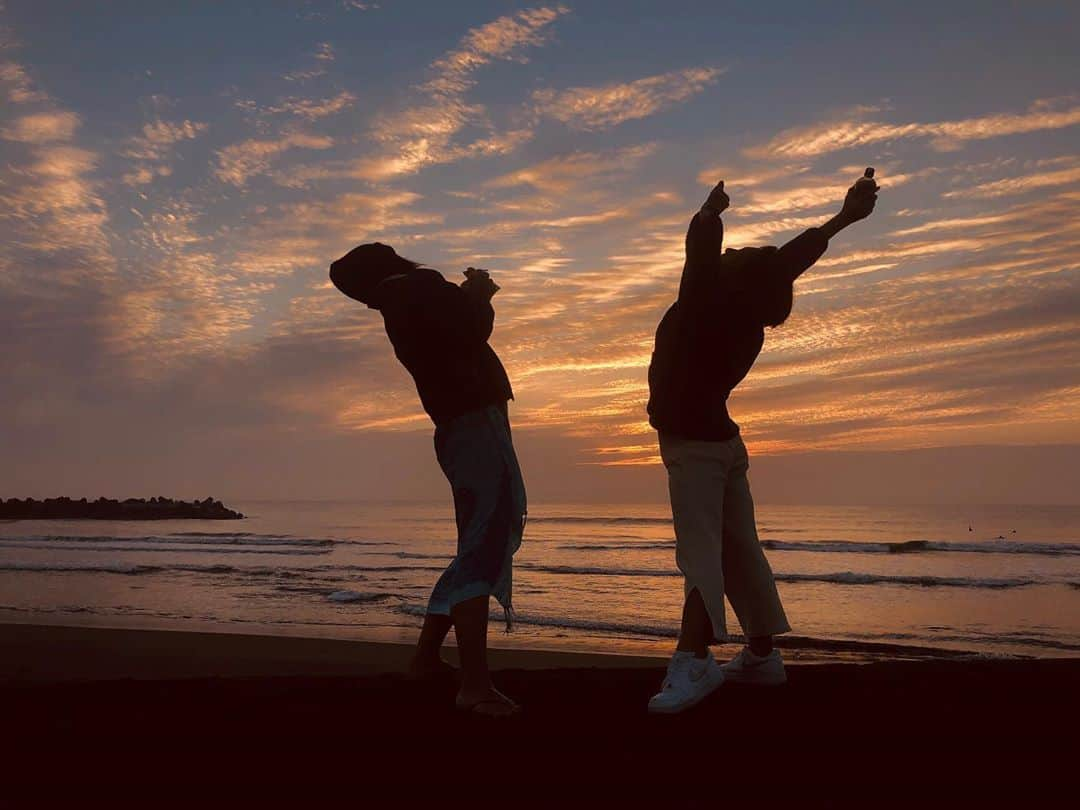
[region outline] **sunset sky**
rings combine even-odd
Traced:
[[[855,459],[871,472],[894,451],[954,447],[971,466],[1008,465],[1011,452],[1050,453],[1039,488],[1075,474],[1080,432],[1080,5],[1065,3],[760,3],[587,2],[530,6],[491,2],[69,2],[0,0],[0,495],[442,496],[445,486],[431,457],[430,425],[408,376],[392,357],[378,314],[339,295],[327,281],[327,264],[358,243],[379,240],[457,280],[467,264],[488,267],[500,286],[493,340],[518,393],[512,414],[528,482],[540,497],[611,498],[614,491],[666,493],[644,407],[652,335],[678,284],[686,223],[713,183],[724,178],[733,203],[726,217],[729,246],[779,243],[828,218],[865,165],[876,166],[882,190],[875,217],[844,232],[797,286],[794,316],[767,336],[765,352],[730,406],[765,474],[788,456]]]

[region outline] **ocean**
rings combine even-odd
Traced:
[[[431,586],[453,553],[454,526],[450,504],[306,502],[229,502],[249,516],[241,521],[20,521],[0,523],[0,621],[291,635],[413,642]],[[758,526],[794,631],[782,641],[788,660],[819,661],[974,655],[1061,657],[1080,654],[1080,507],[1024,506],[758,506]],[[672,525],[668,505],[600,505],[534,504],[515,568],[515,629],[504,634],[501,609],[493,607],[492,646],[665,655],[674,647],[683,589],[675,564]],[[729,629],[739,625],[729,612]]]

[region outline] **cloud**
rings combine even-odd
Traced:
[[[145,124],[140,135],[131,138],[121,152],[121,156],[138,161],[133,169],[121,176],[121,182],[130,187],[136,187],[149,184],[159,177],[167,177],[172,175],[172,168],[166,162],[178,143],[197,138],[207,131],[209,124],[187,120],[175,123],[156,119]]]
[[[80,117],[71,111],[52,111],[29,114],[16,118],[11,125],[0,130],[0,137],[10,141],[41,144],[62,141],[70,141],[81,123]]]
[[[0,167],[0,225],[4,226],[4,238],[0,240],[0,263],[9,284],[23,283],[28,293],[53,296],[92,280],[108,277],[114,268],[106,234],[108,211],[94,176],[100,159],[96,152],[71,144],[82,121],[76,113],[56,107],[46,93],[36,90],[22,66],[12,62],[0,66],[0,78],[10,85],[9,96],[16,111],[21,105],[47,102],[48,109],[17,116],[0,131],[2,137],[23,146],[13,151]],[[52,277],[43,277],[33,271],[40,265],[49,265]]]
[[[1036,101],[1023,113],[1004,113],[951,121],[919,123],[893,124],[866,119],[867,108],[856,108],[848,119],[793,128],[781,133],[764,145],[746,150],[748,156],[756,158],[806,158],[870,144],[907,139],[930,139],[939,147],[960,144],[967,141],[988,139],[1011,135],[1066,128],[1080,123],[1080,107],[1067,99],[1060,101],[1044,100]]]
[[[1080,333],[1064,329],[1076,307],[1077,269],[1072,252],[1078,229],[1065,214],[1072,201],[1056,199],[1029,204],[998,214],[953,218],[941,228],[921,228],[883,247],[861,240],[845,254],[834,247],[797,287],[796,311],[788,325],[769,333],[766,350],[752,375],[733,397],[733,412],[757,447],[768,453],[814,447],[903,446],[949,442],[968,435],[987,441],[1007,441],[1009,427],[1063,417],[1046,403],[1064,397],[1080,376],[1061,365],[1061,355]],[[598,435],[608,437],[605,448],[645,447],[645,372],[655,323],[673,296],[681,263],[683,223],[658,224],[659,233],[644,227],[609,259],[612,268],[583,272],[574,259],[544,286],[531,285],[521,300],[498,301],[501,345],[521,393],[517,419],[524,425],[556,427],[565,433],[581,430],[583,443]],[[518,324],[528,311],[549,300],[574,313],[573,323],[558,315]],[[651,463],[654,451],[609,452],[600,463]],[[795,231],[819,218],[775,222]],[[747,231],[746,240],[754,242],[768,233]],[[771,229],[772,219],[744,227]],[[520,278],[502,291],[513,294]]]
[[[754,223],[736,222],[725,226],[724,241],[725,246],[734,248],[759,244],[769,241],[774,235],[782,233],[794,233],[823,224],[821,215],[796,217],[770,217],[766,220]]]
[[[57,108],[45,93],[35,90],[20,66],[8,64],[0,72],[10,86],[8,96],[13,106],[47,103],[52,109],[15,118],[3,131],[17,145],[6,148],[0,170],[0,342],[6,347],[0,355],[0,376],[4,381],[4,395],[0,397],[0,417],[6,425],[18,426],[17,433],[50,430],[66,419],[78,418],[71,405],[94,386],[87,381],[102,370],[101,351],[108,298],[105,288],[115,280],[116,264],[110,250],[108,208],[100,193],[98,153],[73,144],[81,120],[75,113]]]
[[[501,189],[528,186],[544,192],[563,194],[598,176],[631,171],[637,168],[642,161],[657,151],[657,143],[646,143],[607,153],[587,152],[576,152],[551,158],[491,179],[484,183],[486,188]]]
[[[68,145],[49,144],[36,147],[28,161],[14,169],[9,177],[13,182],[0,184],[0,222],[7,220],[18,229],[19,236],[11,244],[19,249],[49,254],[75,251],[87,258],[73,263],[68,277],[89,270],[94,260],[101,263],[101,272],[106,272],[111,263],[104,229],[108,219],[107,210],[92,176],[98,164],[98,155],[88,150]]]
[[[29,69],[0,65],[3,133],[13,133],[0,164],[0,342],[9,349],[0,358],[0,420],[43,438],[83,423],[129,447],[132,468],[151,442],[170,462],[195,440],[213,451],[240,434],[262,448],[400,437],[429,432],[410,378],[394,359],[378,315],[350,302],[327,284],[326,265],[359,242],[381,240],[457,279],[466,264],[491,267],[501,286],[493,344],[510,371],[518,396],[513,415],[524,442],[556,442],[567,466],[656,464],[654,436],[646,421],[647,369],[657,322],[674,298],[682,265],[686,224],[706,185],[725,178],[734,198],[725,233],[728,246],[781,242],[819,221],[862,169],[814,159],[830,152],[761,154],[761,163],[733,150],[743,132],[701,133],[699,139],[588,147],[580,133],[659,113],[706,91],[718,77],[681,70],[615,85],[586,74],[570,88],[540,91],[551,111],[536,112],[532,81],[506,106],[514,87],[487,87],[487,70],[501,81],[521,78],[517,65],[550,40],[567,10],[554,6],[501,16],[453,41],[417,84],[374,110],[357,85],[284,93],[254,85],[230,90],[221,114],[188,121],[155,100],[120,141],[104,139],[118,121],[85,126],[32,85]],[[1033,144],[995,154],[987,141],[978,162],[963,163],[947,152],[878,162],[885,190],[873,220],[845,232],[798,285],[793,319],[769,335],[756,369],[732,397],[732,410],[758,453],[810,448],[1076,439],[1080,426],[1070,408],[1080,390],[1075,319],[1079,282],[1076,156],[1044,158]],[[1061,126],[1069,106],[1057,101],[1011,117],[988,115],[929,124],[880,123],[892,114],[865,108],[844,118],[871,127],[853,142],[888,143],[882,136],[940,146],[1031,126]],[[215,153],[173,173],[169,162],[213,136]],[[566,122],[566,140],[532,140],[543,116]],[[310,77],[334,64],[333,47],[307,54]],[[74,442],[48,456],[27,449],[21,460],[64,458]],[[480,167],[446,164],[498,156]],[[429,436],[415,443],[428,462]],[[265,101],[228,105],[244,95]]]
[[[218,165],[214,170],[215,176],[220,180],[238,187],[245,187],[252,176],[265,173],[270,167],[275,158],[288,150],[297,149],[325,150],[333,146],[334,140],[327,136],[309,134],[293,130],[275,138],[264,139],[256,138],[246,140],[229,146],[217,152]]]
[[[291,82],[304,82],[325,75],[327,71],[327,65],[336,59],[336,54],[332,45],[327,42],[317,43],[312,57],[315,64],[311,67],[287,72],[282,78]]]
[[[343,91],[331,98],[317,99],[311,99],[292,97],[283,100],[276,105],[267,108],[267,112],[274,113],[285,113],[306,119],[310,121],[336,114],[352,106],[357,99],[355,95],[347,91]]]
[[[8,98],[11,103],[16,104],[46,101],[50,100],[46,94],[35,89],[31,80],[25,70],[20,64],[12,62],[0,63],[0,80],[7,85]]]
[[[787,186],[778,189],[761,187],[776,179],[787,178],[785,171],[776,174],[764,173],[750,179],[757,180],[743,193],[739,193],[740,185],[737,180],[730,191],[732,198],[731,215],[738,217],[765,215],[773,217],[829,206],[838,206],[842,201],[847,189],[862,172],[854,167],[843,167],[837,171],[826,175],[797,174],[799,185],[793,187]],[[901,186],[935,175],[940,171],[932,167],[914,172],[879,172],[878,177],[886,194]]]
[[[420,198],[415,192],[387,191],[380,193],[345,193],[326,198],[284,203],[265,213],[246,230],[233,235],[237,241],[233,265],[239,273],[268,277],[295,272],[298,268],[319,269],[321,275],[329,263],[360,242],[379,241],[397,243],[418,225],[439,223],[442,217],[410,210]]]
[[[370,156],[353,165],[368,179],[379,180],[414,173],[427,166],[454,162],[463,158],[488,156],[508,153],[533,136],[529,128],[517,126],[504,133],[496,132],[482,105],[466,103],[463,96],[475,85],[474,72],[496,60],[527,61],[521,49],[546,43],[551,23],[569,11],[564,5],[519,11],[470,30],[456,48],[433,62],[429,70],[435,75],[419,87],[423,100],[392,114],[379,116],[372,129],[373,138],[384,146],[381,154]],[[485,129],[487,134],[464,143],[455,142],[456,137],[470,125]]]
[[[462,146],[435,147],[428,139],[421,139],[411,144],[399,144],[397,154],[387,154],[342,160],[332,160],[310,165],[298,165],[271,173],[275,181],[284,186],[303,188],[315,181],[353,179],[377,183],[417,172],[424,166],[452,162],[463,159],[508,154],[517,149],[519,145],[532,138],[532,132],[525,130],[493,134],[487,138],[481,138]]]
[[[933,220],[911,227],[893,231],[891,236],[911,236],[939,230],[966,230],[985,225],[996,224],[1008,221],[1008,215],[1003,213],[979,216],[950,218]]]
[[[470,77],[477,69],[499,59],[523,62],[528,58],[519,51],[528,46],[538,46],[544,43],[550,34],[549,27],[559,17],[570,12],[567,7],[561,5],[525,10],[499,18],[482,26],[470,30],[463,38],[458,47],[434,62],[431,66],[436,75],[421,88],[433,96],[459,96],[472,87],[475,81]]]
[[[136,187],[148,184],[160,177],[166,177],[171,176],[172,172],[171,167],[164,165],[152,167],[144,165],[138,165],[133,171],[126,173],[121,176],[121,182],[130,187]]]
[[[696,95],[715,82],[724,70],[711,67],[702,67],[670,72],[629,82],[587,87],[575,87],[560,91],[545,89],[534,91],[532,99],[537,113],[557,119],[574,129],[587,130],[601,130],[611,128],[626,121],[648,117]]]
[[[864,441],[916,441],[916,435],[940,437],[944,429],[978,431],[985,437],[1011,421],[1023,422],[1024,412],[1047,395],[1075,384],[1080,368],[1070,368],[1060,351],[1080,335],[1071,324],[1077,303],[1077,270],[1062,270],[1061,259],[1070,249],[1060,243],[1036,260],[1019,259],[1034,222],[1067,239],[1070,228],[1052,227],[1061,211],[1034,204],[1003,221],[966,224],[973,235],[966,252],[943,240],[933,249],[901,247],[909,262],[922,261],[923,273],[879,274],[874,281],[862,281],[857,299],[838,289],[798,302],[791,323],[769,335],[770,347],[735,402],[749,411],[748,422],[757,436],[763,430],[777,443],[786,436],[817,447]],[[1025,273],[1050,271],[1038,284],[1024,278]],[[969,275],[978,282],[957,284]],[[823,389],[821,379],[827,376],[830,384]]]
[[[126,157],[141,160],[158,161],[167,156],[173,146],[181,141],[194,139],[206,132],[209,124],[187,120],[175,123],[157,119],[144,125],[142,134],[131,139],[127,147],[122,153]]]
[[[725,189],[747,189],[777,180],[788,180],[795,176],[809,171],[811,167],[804,165],[790,165],[776,168],[764,169],[756,169],[738,168],[730,164],[724,165],[715,165],[699,172],[697,179],[700,184],[711,187],[721,180],[725,181]]]
[[[123,269],[130,275],[133,263],[139,263],[138,282],[116,289],[109,313],[109,354],[124,361],[129,373],[143,380],[165,379],[200,355],[220,353],[231,348],[236,335],[249,329],[255,315],[259,290],[246,286],[228,272],[220,253],[223,247],[214,236],[202,233],[199,226],[202,215],[198,208],[181,200],[170,199],[146,212],[139,227],[130,232],[131,254]]]
[[[973,187],[946,192],[944,196],[948,198],[993,198],[1018,195],[1055,186],[1066,185],[1074,185],[1080,181],[1080,165],[1056,171],[1036,173],[979,184]]]

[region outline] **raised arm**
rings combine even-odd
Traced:
[[[873,169],[868,169],[866,174],[848,190],[841,211],[821,226],[809,229],[779,249],[774,268],[787,282],[792,282],[817,262],[828,246],[828,241],[846,227],[869,216],[875,207],[879,187],[873,179]]]
[[[702,207],[691,220],[686,237],[686,259],[680,283],[678,299],[684,303],[701,298],[705,281],[716,272],[721,258],[723,245],[723,226],[721,215],[730,202],[722,180],[710,193]]]
[[[488,340],[493,330],[495,312],[490,300],[499,288],[491,279],[485,270],[467,274],[467,279],[460,287],[446,280],[439,285],[436,299],[429,311],[432,326],[445,334],[449,340],[463,340],[467,343],[482,343]]]

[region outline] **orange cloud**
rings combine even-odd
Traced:
[[[24,115],[15,119],[10,126],[0,130],[0,137],[10,141],[40,144],[71,140],[81,123],[78,115],[68,111],[50,111]]]
[[[461,41],[459,47],[434,62],[431,68],[438,74],[423,86],[424,90],[436,96],[458,96],[474,85],[470,75],[478,68],[498,59],[512,59],[516,61],[526,61],[526,57],[518,52],[522,47],[543,45],[549,35],[549,27],[559,17],[569,12],[567,7],[560,5],[527,10],[501,17],[487,24],[470,30]]]
[[[20,64],[12,62],[0,63],[0,81],[7,83],[8,99],[15,104],[43,101],[48,101],[48,95],[35,89],[29,76]]]
[[[1080,181],[1080,166],[1076,166],[1056,171],[1037,173],[994,181],[980,184],[970,188],[953,190],[945,193],[944,196],[950,198],[992,198],[1022,194],[1032,191],[1062,185],[1073,185]]]
[[[575,87],[560,91],[546,89],[534,91],[533,102],[537,113],[559,120],[575,129],[590,130],[608,129],[626,121],[648,117],[696,95],[715,82],[724,71],[718,68],[704,67],[670,72],[625,83],[617,83],[588,87]]]
[[[496,177],[484,183],[487,188],[501,189],[527,185],[545,192],[563,194],[598,176],[632,171],[638,167],[642,161],[657,151],[657,143],[646,143],[605,154],[593,152],[577,152],[552,158]]]
[[[318,99],[311,99],[292,97],[285,99],[278,104],[267,108],[267,112],[274,113],[284,113],[307,119],[311,121],[336,114],[352,106],[358,98],[349,91],[343,91],[330,98]]]
[[[497,59],[527,61],[520,49],[543,44],[547,39],[549,25],[569,10],[562,5],[522,11],[502,17],[468,32],[457,47],[432,63],[430,69],[435,75],[420,87],[425,101],[391,115],[379,117],[372,131],[374,138],[385,146],[383,153],[355,162],[352,169],[364,179],[379,180],[414,173],[427,166],[452,162],[465,158],[507,153],[532,137],[531,129],[519,127],[504,133],[497,133],[486,119],[484,106],[464,102],[464,94],[475,85],[472,73]],[[472,123],[488,129],[487,135],[464,144],[454,143],[455,137]]]
[[[1,219],[13,220],[21,226],[22,232],[18,241],[21,247],[46,253],[68,250],[90,251],[96,260],[101,262],[101,272],[106,272],[111,265],[104,229],[108,219],[105,204],[90,176],[97,166],[99,157],[91,151],[67,145],[50,145],[37,147],[30,162],[19,169],[21,184],[0,193]]]
[[[252,176],[265,173],[276,157],[291,149],[309,149],[318,150],[329,149],[334,143],[333,139],[327,136],[315,135],[294,131],[275,139],[249,139],[227,147],[217,152],[218,165],[214,173],[219,180],[243,188]]]
[[[1080,124],[1080,107],[1073,106],[1057,109],[1048,101],[1036,101],[1024,114],[1007,113],[943,122],[892,124],[864,119],[866,108],[858,108],[853,119],[793,128],[781,133],[764,145],[746,150],[747,156],[759,158],[801,158],[818,156],[841,150],[877,143],[914,138],[931,138],[939,146],[1044,130],[1060,129]]]
[[[158,119],[145,125],[140,136],[131,139],[129,146],[123,153],[126,157],[144,160],[161,160],[171,147],[180,142],[198,137],[208,129],[208,124],[186,120],[175,124]]]

